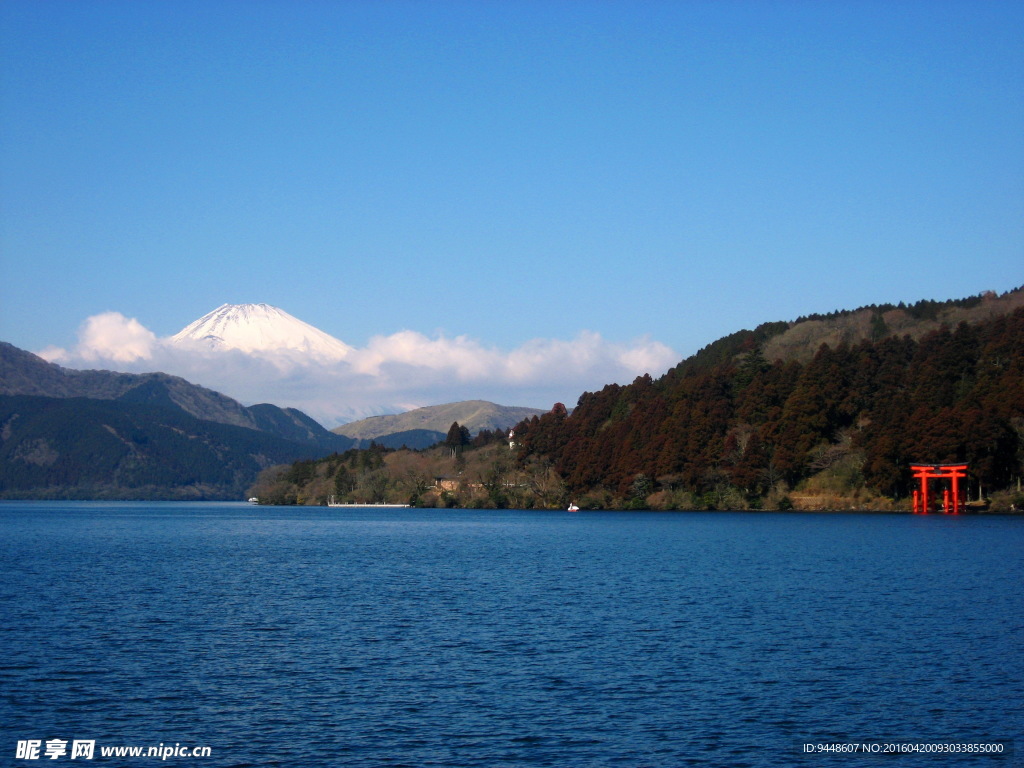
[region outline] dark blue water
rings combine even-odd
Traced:
[[[1024,751],[1024,519],[989,517],[704,513],[568,513],[260,508],[234,504],[52,503],[0,503],[0,765],[65,764],[70,759],[15,760],[17,740],[90,739],[99,746],[93,764],[221,766],[560,766],[1019,765],[1022,757],[803,755],[803,743],[886,741],[1014,741]],[[99,745],[162,745],[210,746],[210,758],[101,759]]]

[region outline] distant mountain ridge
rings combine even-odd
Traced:
[[[268,466],[324,456],[325,450],[315,443],[289,440],[268,432],[197,419],[183,411],[149,403],[81,398],[54,398],[20,395],[0,395],[0,498],[166,499],[187,500],[217,499],[240,500],[260,472]]]
[[[131,374],[97,370],[79,371],[64,368],[4,342],[0,344],[0,497],[21,498],[34,496],[93,498],[237,498],[264,467],[349,449],[355,441],[332,433],[300,411],[265,404],[246,407],[225,395],[163,373]]]
[[[101,370],[73,370],[46,361],[31,353],[4,342],[0,342],[0,395],[27,395],[60,398],[79,397],[106,400],[159,401],[179,408],[197,418],[251,428],[258,428],[254,417],[238,402],[220,393],[192,384],[181,378],[162,373],[133,374]]]
[[[504,406],[480,399],[419,408],[400,414],[374,416],[334,428],[333,432],[358,440],[365,446],[372,441],[387,447],[400,447],[404,445],[411,448],[425,447],[444,439],[452,423],[457,422],[475,435],[483,430],[507,429],[525,419],[545,413],[544,410],[526,407]]]

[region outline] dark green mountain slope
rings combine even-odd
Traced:
[[[64,368],[5,342],[0,342],[0,395],[31,395],[56,398],[79,397],[107,400],[126,399],[130,401],[172,404],[196,418],[244,427],[257,428],[253,418],[240,403],[222,394],[193,384],[181,378],[162,373],[132,374],[101,370],[76,370]]]
[[[80,398],[54,398],[0,395],[0,498],[120,498],[239,499],[261,469],[268,466],[323,455],[322,449],[313,442],[300,443],[251,429],[197,419],[179,409],[146,403]]]
[[[354,441],[344,436],[332,433],[303,412],[292,408],[283,408],[270,404],[258,404],[245,409],[253,420],[256,429],[294,442],[315,444],[324,452],[344,451],[354,446]]]
[[[179,410],[197,419],[253,429],[287,440],[314,444],[324,453],[346,450],[354,445],[354,441],[344,436],[331,433],[301,411],[265,404],[246,407],[222,394],[191,383],[182,378],[162,373],[132,374],[100,370],[72,370],[51,363],[5,342],[0,342],[0,395],[27,395],[57,398],[84,398],[150,405]]]
[[[164,373],[128,374],[106,371],[75,371],[58,366],[0,341],[0,497],[127,498],[239,498],[261,469],[270,465],[321,456],[353,447],[353,439],[331,433],[300,411],[264,404],[246,407],[226,396]]]

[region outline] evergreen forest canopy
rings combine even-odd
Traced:
[[[999,297],[990,295],[949,302],[921,302],[910,307],[875,307],[801,319],[798,323],[771,323],[722,338],[655,380],[646,374],[627,386],[611,385],[582,395],[571,415],[563,406],[515,426],[515,451],[490,449],[475,458],[472,444],[456,452],[450,445],[434,448],[436,462],[446,456],[460,482],[427,494],[422,475],[416,494],[382,459],[378,498],[451,505],[564,507],[571,499],[584,508],[731,509],[903,509],[914,486],[910,463],[968,463],[970,498],[991,497],[996,511],[1020,511],[1024,506],[1024,312],[1021,288]],[[795,342],[810,330],[830,340],[810,351]],[[324,483],[329,482],[329,459],[309,470]],[[293,496],[309,504],[321,502],[295,485]]]
[[[968,462],[974,494],[1020,486],[1024,429],[1024,309],[973,325],[940,328],[917,340],[905,336],[820,348],[809,362],[766,360],[754,331],[734,338],[744,352],[705,366],[683,364],[656,381],[645,375],[628,386],[609,385],[599,392],[584,394],[570,417],[551,413],[520,426],[523,458],[541,456],[551,461],[572,493],[598,505],[622,498],[629,504],[648,504],[655,493],[661,505],[686,504],[723,508],[784,506],[800,494],[820,498],[832,495],[866,507],[885,507],[912,492],[910,464]]]

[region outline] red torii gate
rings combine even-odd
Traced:
[[[915,479],[920,479],[921,483],[920,494],[916,489],[913,493],[913,512],[925,514],[929,511],[928,479],[952,479],[952,511],[954,515],[960,511],[959,480],[966,477],[967,464],[954,464],[932,465],[912,464],[911,468],[914,472]],[[950,492],[947,488],[944,492],[944,510],[946,514],[950,514]]]

